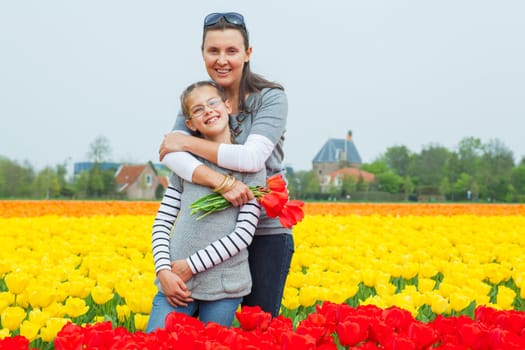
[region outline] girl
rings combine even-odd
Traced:
[[[198,313],[200,321],[213,322],[231,327],[235,312],[244,296],[250,292],[251,280],[248,262],[248,252],[244,247],[252,242],[260,213],[260,207],[255,198],[240,207],[231,207],[197,220],[198,215],[191,215],[190,204],[211,192],[209,188],[191,183],[173,174],[170,180],[170,184],[163,198],[155,219],[152,232],[152,247],[157,277],[156,282],[159,290],[153,301],[153,306],[147,328],[148,332],[164,327],[164,320],[168,313],[175,311],[194,316]],[[220,86],[211,80],[190,85],[181,96],[182,111],[186,118],[185,122],[188,129],[198,133],[206,140],[227,144],[231,143],[231,134],[229,126],[229,114],[231,106]],[[218,193],[227,192],[238,180],[249,185],[265,185],[266,175],[264,170],[254,173],[229,172],[203,160],[210,167],[222,175],[223,181],[213,190]],[[185,285],[177,275],[171,271],[171,260],[183,259],[196,270],[201,269],[202,264],[206,264],[209,269],[192,277]]]

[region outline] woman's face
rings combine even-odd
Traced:
[[[244,64],[249,61],[252,49],[251,48],[245,49],[243,37],[240,31],[235,29],[226,29],[224,30],[210,30],[206,33],[203,45],[203,50],[202,52],[207,72],[211,79],[215,81],[228,91],[238,91],[242,75]]]

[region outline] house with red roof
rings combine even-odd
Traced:
[[[338,139],[332,138],[326,141],[323,146],[314,158],[312,162],[313,170],[317,177],[321,188],[321,192],[327,193],[334,187],[338,188],[342,186],[344,177],[349,176],[353,177],[356,182],[364,181],[365,182],[371,182],[375,181],[375,175],[360,169],[362,163],[361,158],[352,137],[352,132],[348,131],[345,139]]]
[[[131,199],[137,199],[144,200],[157,199],[161,198],[168,185],[168,180],[167,176],[159,176],[154,166],[151,162],[145,164],[135,165],[121,165],[116,172],[115,176],[119,192],[124,193],[126,198]]]

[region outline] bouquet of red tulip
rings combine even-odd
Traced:
[[[304,202],[297,200],[289,200],[286,184],[281,174],[277,174],[267,178],[267,187],[259,186],[253,186],[249,188],[265,210],[268,217],[273,218],[278,217],[283,227],[290,228],[303,219],[304,213],[302,209]],[[226,200],[223,196],[217,193],[211,193],[202,197],[190,205],[192,215],[197,213],[204,212],[196,219],[198,220],[214,212],[222,210],[231,207],[231,203]]]

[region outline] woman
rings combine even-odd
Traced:
[[[197,160],[191,154],[196,155],[222,167],[243,172],[256,172],[266,167],[267,177],[283,171],[283,147],[285,127],[287,115],[287,99],[282,86],[271,82],[258,75],[251,72],[249,63],[252,51],[244,18],[240,13],[211,13],[204,19],[203,39],[201,49],[208,76],[225,89],[227,98],[232,104],[230,123],[237,145],[218,144],[192,136],[184,125],[184,118],[179,114],[174,129],[183,132],[174,132],[166,135],[159,151],[160,157],[169,168],[186,180],[215,189],[224,179],[223,175],[214,171]],[[293,253],[293,238],[290,229],[283,228],[278,219],[270,219],[263,212],[252,243],[249,248],[249,259],[253,285],[251,294],[243,299],[243,305],[257,305],[274,316],[279,314],[284,287]],[[222,195],[235,206],[241,205],[252,199],[253,195],[246,185],[238,181]],[[185,260],[174,263],[173,270],[185,281],[199,271],[191,270]],[[179,302],[184,305],[185,300],[181,298]]]

